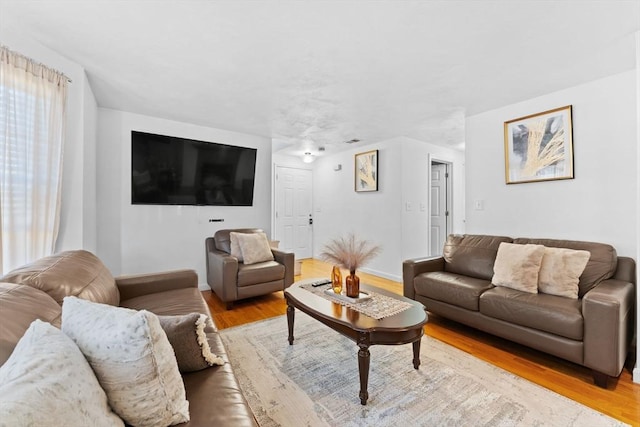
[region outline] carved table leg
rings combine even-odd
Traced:
[[[294,340],[293,332],[294,328],[294,324],[295,310],[293,306],[289,305],[287,307],[287,312],[288,334],[288,340],[290,345],[292,345]]]
[[[419,369],[420,363],[421,365],[420,358],[420,353],[421,339],[420,339],[412,343],[413,347],[413,365],[416,370]]]
[[[360,381],[360,391],[359,395],[362,405],[366,405],[368,398],[368,390],[367,392],[370,360],[369,343],[368,335],[360,335],[358,338],[358,344],[359,348],[358,355],[358,361]]]

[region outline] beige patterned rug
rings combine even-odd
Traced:
[[[248,401],[261,426],[493,426],[618,426],[624,424],[562,396],[491,365],[455,348],[427,336],[422,340],[420,371],[412,369],[412,346],[372,346],[367,405],[361,406],[358,398],[359,386],[356,344],[300,312],[296,311],[294,346],[288,346],[286,316],[279,317],[220,331],[232,366]]]

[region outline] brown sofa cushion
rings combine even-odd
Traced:
[[[493,267],[499,245],[503,242],[512,243],[511,237],[476,235],[450,235],[444,245],[443,256],[445,260],[445,271],[490,281],[494,275]]]
[[[110,272],[98,258],[90,252],[82,250],[68,251],[42,258],[8,273],[0,281],[27,285],[45,292],[51,296],[58,304],[62,304],[64,297],[73,296],[90,301],[112,305],[119,305],[119,292],[114,279]]]
[[[591,255],[587,264],[580,278],[579,285],[579,297],[581,298],[591,289],[603,280],[611,278],[615,273],[617,266],[617,254],[615,249],[611,245],[600,243],[580,241],[549,239],[517,238],[513,243],[524,244],[540,244],[549,247],[555,247],[589,251]]]
[[[414,286],[416,294],[447,303],[475,311],[479,311],[479,296],[485,291],[493,287],[489,281],[446,272],[429,272],[418,275],[414,280]]]
[[[220,366],[215,366],[196,372],[183,374],[183,379],[189,404],[191,418],[190,422],[179,426],[181,427],[224,426],[245,427],[257,425],[241,390],[237,380],[229,363]],[[209,342],[212,352],[228,361],[225,349],[220,337],[217,333],[208,334]]]
[[[285,275],[285,267],[281,264],[275,261],[268,261],[249,265],[241,264],[238,265],[238,287],[248,286],[252,285],[265,283],[274,281],[283,280]]]
[[[533,294],[503,287],[497,287],[483,293],[480,297],[479,302],[480,312],[487,316],[503,320],[508,322],[576,340],[583,340],[583,319],[581,311],[581,301],[547,294]]]
[[[20,339],[33,321],[37,319],[52,323],[55,327],[60,327],[61,313],[61,306],[44,292],[27,286],[10,283],[0,283],[0,365],[4,364]]]

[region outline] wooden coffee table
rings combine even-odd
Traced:
[[[424,332],[422,327],[427,323],[428,319],[424,306],[418,302],[388,291],[365,284],[361,286],[361,290],[375,292],[389,297],[407,302],[411,304],[410,308],[392,316],[377,320],[345,306],[333,302],[300,287],[304,283],[310,282],[308,280],[295,283],[283,292],[287,303],[288,337],[289,345],[293,344],[294,338],[293,334],[295,309],[300,310],[334,330],[356,342],[358,347],[358,361],[360,381],[360,389],[359,396],[362,405],[366,405],[368,398],[367,390],[370,360],[369,346],[374,345],[397,345],[413,343],[413,367],[418,370],[420,363],[420,342]],[[329,289],[328,284],[320,289]]]

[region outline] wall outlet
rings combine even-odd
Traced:
[[[408,212],[412,211],[413,207],[412,202],[406,202],[406,211]]]

